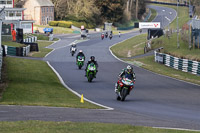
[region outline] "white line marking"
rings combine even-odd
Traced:
[[[183,82],[194,85],[199,86],[200,86],[200,85],[196,84],[181,80],[167,76],[159,74],[156,73],[151,71],[138,66],[136,66],[134,65],[134,66],[147,71],[151,73],[153,73],[160,76],[167,77],[168,78],[177,80]],[[118,43],[114,44],[108,48],[110,49],[109,50],[112,55],[118,60],[127,64],[129,64],[133,65],[134,64],[132,64],[120,59],[116,56],[115,56],[111,50],[111,47],[112,47],[127,40],[131,38],[134,38],[132,37],[129,38]],[[172,128],[158,127],[153,127],[153,128],[168,129],[180,130],[191,131],[200,131],[200,130],[193,130],[189,129],[177,128]],[[139,36],[137,35],[135,36],[133,37],[135,37]]]
[[[46,47],[44,48],[47,48],[51,46],[60,41],[61,41],[60,37],[59,40]]]
[[[47,62],[47,63],[49,66],[55,73],[59,79],[60,81],[63,85],[63,86],[76,95],[81,98],[81,95],[75,91],[70,88],[70,87],[66,85],[62,78],[56,70],[52,67],[48,61]],[[86,98],[84,98],[84,100],[91,103],[101,107],[105,108],[107,109],[101,109],[104,110],[115,110],[113,108],[99,104],[90,100]]]
[[[190,131],[199,132],[200,130],[196,130],[188,129],[178,128],[174,128],[160,127],[153,127],[151,128],[162,129],[166,129],[169,130],[167,129],[172,130],[187,131]]]

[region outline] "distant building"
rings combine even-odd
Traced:
[[[34,20],[35,22],[35,24],[40,25],[44,25],[48,24],[49,21],[53,21],[54,19],[54,4],[49,0],[27,0],[24,5],[23,7],[27,9],[24,12],[24,17],[28,20]]]
[[[23,28],[23,32],[26,33],[32,33],[33,31],[33,22],[35,21],[30,21],[24,20],[24,10],[27,10],[24,8],[14,8],[14,0],[0,0],[0,9],[3,9],[5,6],[5,20],[3,20],[3,24],[2,33],[4,35],[11,35],[11,30],[14,29],[19,28]]]

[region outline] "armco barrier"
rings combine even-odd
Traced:
[[[186,59],[181,59],[167,54],[156,52],[158,51],[154,51],[155,55],[155,62],[158,62],[163,64],[169,67],[173,67],[172,68],[186,72],[189,72],[196,75],[200,75],[200,62],[190,60]]]

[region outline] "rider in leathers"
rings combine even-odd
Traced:
[[[81,51],[83,50],[79,50],[79,52],[76,57],[76,62],[78,60],[78,56],[80,56],[84,58],[85,60],[85,56],[83,52]]]
[[[131,76],[134,83],[136,79],[136,77],[132,67],[129,65],[128,65],[126,69],[123,69],[121,73],[119,75],[119,81],[116,83],[115,88],[115,92],[120,92],[121,90],[121,88],[118,83],[119,83],[120,79],[121,81],[123,77],[127,74]]]
[[[86,71],[85,75],[86,77],[88,65],[93,62],[95,64],[96,68],[96,72],[98,72],[98,64],[96,60],[95,62],[95,57],[93,56],[91,56],[89,61],[88,61],[87,65],[85,69],[85,73]],[[95,77],[96,79],[96,76]]]

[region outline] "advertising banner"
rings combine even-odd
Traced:
[[[140,29],[147,28],[147,29],[152,28],[150,29],[154,28],[158,28],[157,29],[161,27],[160,22],[139,22],[139,27]]]

